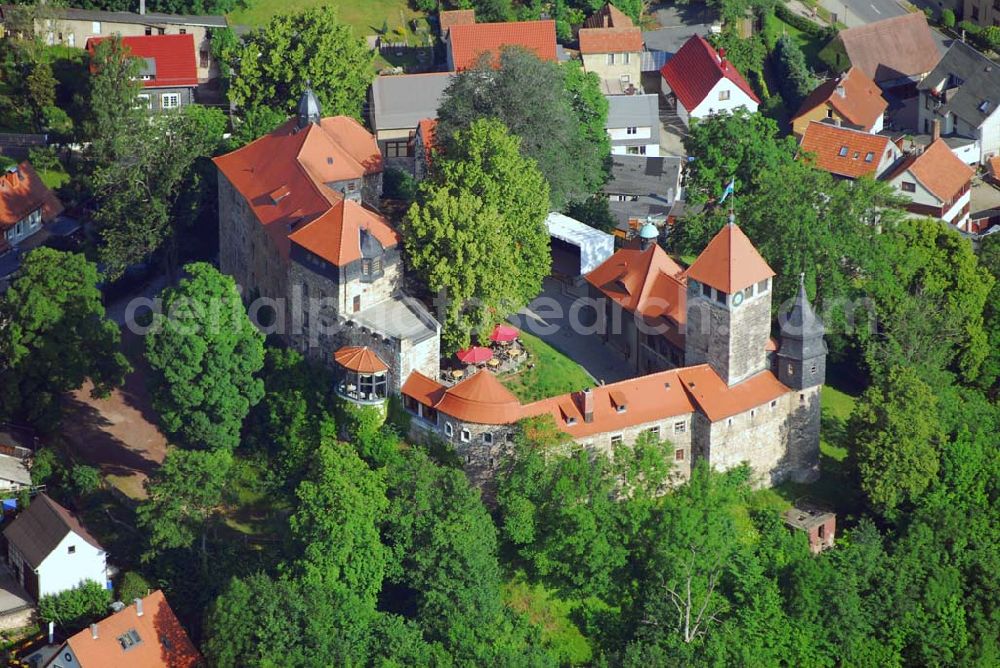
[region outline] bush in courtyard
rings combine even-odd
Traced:
[[[111,592],[100,583],[89,579],[73,589],[67,590],[55,595],[44,596],[39,600],[38,609],[39,618],[45,622],[55,622],[66,634],[71,634],[106,616],[112,599]]]
[[[955,27],[956,19],[955,14],[953,10],[947,8],[942,11],[941,18],[941,22],[944,27],[951,28]]]

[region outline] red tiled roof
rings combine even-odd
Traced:
[[[686,320],[686,299],[684,271],[662,248],[655,244],[643,251],[637,248],[622,248],[584,277],[588,282],[628,311],[637,313],[648,318],[668,317],[681,326]]]
[[[474,375],[447,389],[434,407],[438,410],[461,421],[482,424],[511,424],[521,419],[521,406],[517,398],[499,382],[489,370],[482,370]]]
[[[121,37],[121,41],[127,52],[136,58],[151,59],[155,62],[155,76],[150,80],[143,81],[142,85],[147,88],[177,87],[196,86],[198,82],[194,37],[190,34],[178,35],[150,35]],[[86,47],[89,53],[93,55],[96,44],[105,39],[111,39],[106,37],[95,37],[88,39]]]
[[[383,248],[390,248],[398,245],[400,239],[398,234],[382,216],[351,200],[342,199],[327,212],[293,232],[288,238],[290,242],[297,244],[338,267],[342,267],[362,258],[361,243],[362,230],[377,238]]]
[[[771,371],[764,371],[733,386],[728,386],[711,367],[704,365],[677,370],[684,387],[700,410],[713,422],[733,416],[770,401],[787,393],[791,390],[779,381]]]
[[[888,137],[814,121],[808,125],[800,143],[800,153],[808,153],[814,155],[814,163],[816,167],[837,175],[852,178],[858,178],[865,175],[875,176],[890,141]],[[871,160],[866,160],[869,153],[873,154]]]
[[[641,29],[632,27],[626,28],[584,28],[579,30],[579,45],[581,54],[592,54],[630,52],[641,52],[643,48],[643,39]]]
[[[622,28],[634,26],[632,19],[609,2],[594,14],[586,19],[584,26],[586,28]]]
[[[432,407],[436,405],[443,395],[447,388],[443,385],[417,371],[412,371],[402,386],[400,390],[402,394],[411,398],[426,406]]]
[[[344,368],[358,373],[369,374],[380,373],[389,369],[376,353],[366,346],[348,346],[337,350],[334,354],[334,358],[337,364]]]
[[[213,159],[219,169],[248,202],[282,256],[287,258],[290,232],[293,228],[304,229],[303,223],[310,224],[329,214],[323,225],[332,223],[336,226],[322,229],[344,231],[344,210],[334,212],[344,198],[324,183],[332,181],[355,179],[381,171],[382,161],[375,138],[354,120],[346,117],[332,117],[297,131],[297,121],[293,118],[269,134],[233,152]],[[385,222],[379,217],[366,211],[356,212],[350,207],[347,224],[370,222],[375,230]],[[340,241],[325,240],[323,247],[335,246],[337,252],[323,259],[336,263],[342,260]],[[353,242],[347,245],[347,255],[353,255]],[[386,236],[376,231],[381,242]],[[302,236],[313,238],[311,233]]]
[[[475,23],[475,9],[465,9],[463,10],[449,10],[439,12],[439,28],[442,39],[448,36],[450,28],[457,25],[469,25]]]
[[[142,599],[143,615],[138,615],[135,603],[95,624],[98,637],[94,639],[91,628],[86,628],[69,638],[66,642],[75,657],[80,668],[193,668],[202,662],[201,656],[180,624],[161,591],[157,590]],[[127,649],[123,648],[119,638],[133,631],[140,639]]]
[[[1000,180],[1000,154],[989,159],[987,166],[989,176],[995,180]]]
[[[728,294],[732,294],[765,279],[772,277],[776,274],[759,253],[749,239],[736,224],[727,224],[709,243],[685,273],[688,278],[710,286]]]
[[[916,180],[942,202],[951,202],[970,182],[975,170],[960,159],[953,153],[944,140],[939,138],[933,142],[920,154],[910,156],[883,178],[891,181],[908,170]]]
[[[888,105],[876,84],[859,69],[853,67],[840,77],[826,81],[814,90],[802,104],[793,121],[823,104],[828,104],[849,123],[870,131],[876,122],[884,113]]]
[[[17,165],[16,170],[0,173],[0,246],[2,246],[5,231],[35,210],[40,208],[43,221],[50,221],[63,211],[63,206],[52,190],[46,186],[28,160]]]
[[[726,78],[730,80],[753,100],[759,104],[760,100],[738,70],[728,61],[723,61],[713,47],[700,34],[691,37],[661,69],[661,74],[686,110],[691,110],[701,103],[712,89],[721,79]]]
[[[437,119],[422,119],[418,124],[417,132],[421,136],[425,153],[425,160],[429,165],[432,161],[432,155],[435,149],[436,137],[436,131]]]
[[[506,46],[521,46],[533,52],[542,60],[557,61],[555,24],[553,20],[498,23],[485,23],[452,26],[450,30],[449,47],[456,72],[476,65],[481,53],[491,53],[494,58],[494,64],[498,62],[501,49]]]

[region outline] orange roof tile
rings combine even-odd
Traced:
[[[511,424],[521,419],[521,406],[517,398],[499,382],[489,370],[481,370],[474,375],[447,389],[434,407],[438,410],[459,420],[481,424]]]
[[[631,18],[609,2],[594,14],[586,19],[584,26],[587,28],[614,28],[633,27],[634,24]]]
[[[682,325],[686,318],[686,299],[684,271],[662,248],[655,244],[643,251],[637,248],[622,248],[584,277],[588,282],[627,310],[651,318],[666,316]]]
[[[730,223],[717,233],[686,272],[688,278],[710,286],[728,294],[732,294],[765,279],[772,277],[776,274],[762,257],[749,239],[736,224]]]
[[[919,155],[911,156],[883,179],[890,180],[908,171],[929,191],[942,202],[949,202],[959,194],[970,182],[975,170],[960,159],[953,153],[944,140],[939,138],[933,142]]]
[[[142,599],[143,615],[138,615],[134,603],[97,623],[97,639],[93,638],[91,628],[86,628],[65,641],[77,659],[77,664],[83,668],[193,668],[203,660],[180,624],[161,591],[157,590]],[[133,630],[140,640],[124,650],[118,639]]]
[[[1000,154],[989,159],[987,166],[989,175],[996,180],[1000,180]]]
[[[641,52],[643,48],[643,39],[641,29],[632,27],[624,28],[584,28],[579,30],[579,45],[581,54],[597,54],[615,52]]]
[[[427,406],[432,407],[436,405],[443,395],[447,388],[445,386],[417,371],[412,371],[400,389],[401,393]]]
[[[422,119],[418,124],[417,131],[422,138],[425,154],[425,160],[429,165],[432,160],[432,153],[434,152],[436,139],[436,131],[437,119]]]
[[[334,360],[343,368],[363,374],[373,374],[387,371],[388,367],[375,352],[366,346],[346,346],[334,352]]]
[[[290,120],[272,132],[233,152],[213,159],[218,168],[248,202],[282,256],[287,258],[290,230],[304,222],[314,221],[326,214],[344,198],[324,183],[331,181],[353,179],[382,171],[381,156],[375,138],[356,121],[346,117],[323,118],[319,125],[311,124],[299,131],[296,119]],[[271,196],[273,192],[288,193],[276,202]]]
[[[677,370],[684,389],[699,408],[713,423],[764,404],[791,391],[788,387],[781,383],[771,371],[764,371],[733,386],[728,386],[710,366],[700,365]]]
[[[555,26],[554,20],[495,23],[485,23],[452,26],[450,30],[449,45],[455,70],[458,71],[470,68],[476,64],[481,54],[490,53],[494,58],[495,65],[498,61],[501,48],[508,46],[521,46],[533,52],[542,60],[557,61]]]
[[[815,89],[805,100],[793,120],[798,118],[824,104],[828,104],[843,118],[849,123],[860,127],[866,131],[870,131],[876,122],[884,113],[889,103],[882,97],[880,88],[858,68],[852,67],[840,77],[826,81]]]
[[[37,209],[41,209],[42,220],[50,221],[63,211],[63,206],[52,190],[46,186],[28,161],[24,161],[10,170],[0,174],[0,240],[3,240],[3,232]]]
[[[858,178],[865,175],[876,176],[883,155],[887,149],[890,141],[888,137],[814,121],[808,125],[800,143],[800,152],[813,154],[815,167],[833,174],[850,178]]]
[[[457,25],[469,25],[475,23],[475,9],[460,9],[458,10],[449,10],[438,12],[440,34],[443,38],[448,36],[450,28]]]
[[[400,240],[399,235],[382,216],[351,200],[342,199],[325,213],[289,235],[288,240],[306,249],[336,266],[342,267],[362,258],[362,233],[372,234],[385,250],[398,245]]]

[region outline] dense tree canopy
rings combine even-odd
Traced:
[[[336,8],[321,5],[300,12],[276,15],[265,25],[245,35],[241,44],[234,52],[233,73],[228,97],[242,115],[257,107],[268,107],[292,113],[305,86],[310,85],[319,99],[325,116],[344,115],[359,118],[372,74],[372,56],[363,40],[354,34],[352,29],[338,20]]]
[[[443,314],[442,344],[449,351],[468,345],[474,331],[487,331],[540,293],[542,279],[548,274],[551,262],[544,220],[548,210],[548,187],[534,162],[518,153],[519,141],[497,120],[481,120],[456,135],[456,145],[437,161],[434,180],[423,183],[418,200],[408,212],[404,238],[410,266],[437,296],[439,312]]]
[[[507,48],[502,51],[497,68],[489,57],[485,57],[474,67],[459,73],[448,87],[438,113],[437,135],[445,155],[462,149],[462,143],[454,134],[472,127],[475,121],[486,118],[499,119],[515,135],[521,138],[520,149],[523,155],[534,160],[549,184],[551,205],[558,210],[571,201],[585,199],[597,191],[606,180],[610,145],[604,127],[607,114],[607,101],[601,93],[596,75],[584,73],[577,65],[564,65],[539,60],[534,54],[519,48]]]
[[[61,393],[79,388],[88,377],[94,384],[94,395],[102,396],[121,383],[129,366],[119,349],[120,335],[117,326],[105,317],[105,311],[97,285],[99,278],[95,265],[79,254],[62,252],[47,248],[39,248],[26,255],[17,278],[6,294],[0,298],[0,415],[27,421],[46,431],[54,429],[59,422]]]
[[[151,368],[150,386],[153,402],[165,431],[186,447],[231,450],[238,444],[243,421],[249,411],[263,396],[263,382],[254,375],[263,367],[263,337],[247,316],[234,281],[207,263],[195,263],[185,267],[186,275],[176,288],[167,288],[162,295],[162,311],[155,314],[145,342],[146,358]]]

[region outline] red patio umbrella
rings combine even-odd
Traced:
[[[517,339],[519,335],[519,330],[511,325],[498,324],[493,330],[490,336],[491,341],[499,343],[505,343],[513,341]]]
[[[468,364],[479,364],[484,363],[493,358],[493,352],[489,348],[480,346],[474,346],[458,351],[456,354],[457,359],[463,363]]]

